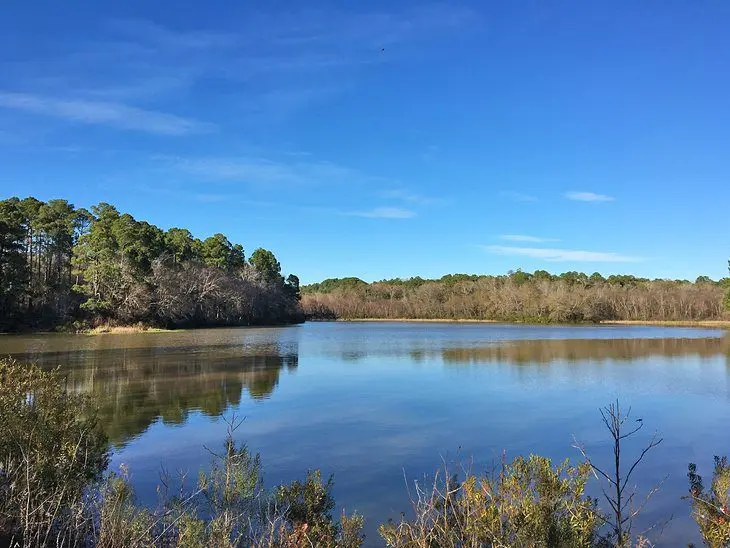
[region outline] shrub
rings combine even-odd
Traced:
[[[721,458],[716,456],[711,488],[706,490],[701,476],[697,475],[697,468],[695,464],[690,464],[688,476],[690,487],[690,496],[694,518],[700,530],[704,543],[711,548],[725,548],[730,547],[730,466],[726,457]]]
[[[469,473],[461,484],[445,470],[441,480],[437,477],[430,491],[424,491],[417,485],[418,496],[414,502],[415,519],[407,520],[404,516],[398,524],[392,522],[380,527],[380,533],[390,547],[445,547],[478,546],[589,547],[597,540],[597,531],[602,521],[594,500],[584,495],[584,489],[591,472],[590,465],[584,463],[574,468],[566,461],[554,468],[550,459],[533,455],[528,458],[518,457],[509,464],[503,463],[501,471],[495,475],[476,476]]]
[[[340,524],[334,521],[332,514],[335,504],[331,493],[333,485],[333,476],[329,477],[326,483],[322,482],[321,472],[309,470],[305,481],[295,481],[288,485],[283,485],[279,487],[276,498],[278,503],[285,511],[285,516],[292,526],[294,534],[308,545],[327,547],[355,548],[361,545],[363,538],[360,532],[363,525],[363,518],[358,515],[350,516],[343,514]]]
[[[0,537],[20,545],[43,545],[78,534],[69,530],[68,523],[80,519],[79,508],[86,486],[99,478],[107,464],[108,454],[106,439],[99,426],[95,410],[88,397],[66,391],[60,371],[45,372],[36,366],[21,364],[12,360],[0,360],[0,484]]]
[[[163,487],[159,489],[160,505],[151,511],[136,505],[133,492],[125,471],[120,475],[110,475],[102,487],[94,507],[86,509],[98,526],[98,534],[88,538],[89,544],[105,548],[145,548],[149,547],[222,548],[297,548],[304,546],[356,548],[361,545],[362,517],[343,515],[340,523],[334,522],[331,511],[335,505],[331,495],[332,479],[323,485],[320,471],[310,472],[305,480],[282,486],[273,495],[263,488],[260,457],[250,453],[245,445],[235,443],[233,433],[240,424],[230,421],[228,435],[221,453],[209,450],[212,456],[210,470],[200,474],[197,487],[190,493],[181,488],[176,495],[169,496],[170,477],[163,479]]]
[[[126,471],[124,468],[121,475],[111,474],[106,478],[98,493],[99,499],[84,509],[87,515],[93,516],[93,521],[98,523],[95,534],[91,535],[87,539],[89,543],[98,548],[119,548],[126,547],[135,548],[154,545],[154,532],[156,521],[153,515],[147,509],[138,507],[135,502],[134,492],[128,480]]]
[[[235,418],[229,424],[229,432],[224,444],[224,452],[220,454],[210,450],[212,458],[211,468],[208,473],[201,472],[198,483],[199,495],[191,500],[206,514],[207,520],[196,525],[195,519],[188,519],[186,523],[187,529],[182,531],[180,536],[194,538],[191,527],[201,530],[204,546],[251,546],[256,539],[262,540],[267,523],[276,521],[281,518],[274,515],[275,508],[271,507],[268,494],[264,491],[261,470],[260,456],[250,454],[245,444],[237,444],[232,435],[241,423],[235,423]],[[187,513],[191,516],[196,517],[196,507]]]

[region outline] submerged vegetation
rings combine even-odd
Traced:
[[[605,277],[598,273],[590,275],[578,272],[568,272],[558,275],[539,270],[533,273],[518,271],[501,276],[455,274],[432,280],[418,278],[385,280],[369,284],[357,278],[330,279],[302,287],[302,303],[307,317],[314,319],[455,319],[517,321],[540,323],[556,322],[645,321],[699,321],[723,319],[730,310],[730,277],[716,282],[703,275],[692,282],[685,280],[651,280],[628,275],[614,275]]]
[[[75,328],[138,323],[162,327],[271,324],[302,321],[299,303],[299,280],[293,274],[284,279],[279,262],[271,251],[259,248],[246,260],[243,248],[219,233],[200,241],[184,228],[171,228],[166,231],[119,211],[111,204],[101,203],[88,210],[76,208],[65,200],[41,201],[31,197],[25,199],[13,198],[0,201],[0,331],[34,328],[50,328],[71,323]]]
[[[228,435],[221,449],[209,449],[211,464],[190,487],[183,477],[162,476],[157,507],[138,505],[125,468],[118,474],[107,472],[108,450],[92,399],[68,390],[59,371],[44,372],[37,367],[8,360],[0,362],[0,501],[0,546],[123,547],[237,547],[298,548],[304,546],[356,548],[363,544],[363,517],[357,514],[336,516],[332,477],[325,481],[318,470],[308,472],[305,478],[270,490],[264,486],[261,458],[234,440],[241,421],[229,420]],[[463,472],[463,480],[446,468],[435,476],[429,489],[417,483],[412,509],[399,520],[380,525],[379,533],[384,544],[395,548],[539,546],[594,547],[650,546],[649,541],[633,534],[630,524],[644,505],[628,483],[646,455],[662,441],[654,437],[631,462],[622,461],[621,444],[642,427],[613,404],[601,412],[614,442],[615,470],[603,472],[584,453],[584,462],[554,464],[547,458],[533,455],[503,462],[492,473]],[[706,488],[693,463],[689,468],[689,501],[703,542],[713,548],[730,547],[730,469],[725,458],[717,458],[711,485]],[[605,507],[585,493],[588,483],[604,481]]]

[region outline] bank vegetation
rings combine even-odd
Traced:
[[[683,280],[652,280],[626,275],[603,276],[597,273],[591,275],[575,272],[553,275],[543,270],[532,273],[518,271],[502,276],[448,275],[434,281],[418,278],[385,280],[369,284],[357,278],[332,279],[302,287],[302,304],[309,319],[433,319],[515,321],[535,323],[563,323],[619,321],[652,322],[660,321],[685,322],[721,321],[728,318],[730,278],[714,281],[706,277],[699,277],[694,282]]]
[[[118,211],[111,204],[101,203],[87,210],[58,199],[45,202],[30,197],[25,199],[13,198],[0,201],[0,331],[55,328],[60,326],[75,329],[138,324],[161,327],[279,324],[302,321],[298,277],[291,275],[284,279],[279,262],[271,251],[259,248],[247,259],[241,245],[232,243],[220,232],[202,240],[194,237],[186,228],[163,229]]]

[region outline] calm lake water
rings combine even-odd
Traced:
[[[190,471],[193,477],[209,458],[203,446],[214,447],[221,444],[227,428],[221,416],[247,417],[237,436],[262,455],[266,483],[271,486],[303,476],[309,467],[335,474],[335,496],[341,507],[363,513],[368,521],[368,545],[378,545],[377,524],[410,508],[405,484],[433,473],[443,462],[470,463],[473,470],[491,469],[505,451],[508,458],[533,452],[559,459],[580,457],[573,447],[575,436],[600,463],[608,463],[610,447],[597,410],[617,398],[647,425],[636,441],[625,449],[628,456],[657,429],[665,441],[649,454],[637,480],[644,491],[667,477],[640,520],[639,528],[675,516],[658,540],[660,545],[681,546],[696,538],[685,495],[687,462],[697,462],[703,475],[711,476],[713,454],[730,454],[730,338],[718,330],[645,327],[549,327],[485,324],[378,323],[312,323],[294,327],[197,330],[182,332],[91,336],[41,335],[0,337],[0,353],[48,366],[63,366],[72,387],[99,396],[105,427],[115,446],[112,469],[126,463],[142,501],[153,502],[161,468]],[[595,481],[591,489],[598,495],[601,486]]]

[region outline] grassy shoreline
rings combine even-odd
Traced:
[[[730,320],[707,320],[697,321],[675,320],[606,320],[596,323],[580,323],[568,324],[555,322],[541,323],[535,323],[523,321],[486,320],[472,319],[435,318],[341,318],[333,320],[317,319],[307,320],[308,323],[316,323],[333,321],[343,323],[439,323],[462,324],[495,324],[571,326],[588,326],[592,325],[615,326],[647,326],[670,327],[708,328],[730,329]],[[69,327],[53,331],[35,331],[34,334],[66,334],[89,335],[122,334],[163,333],[170,333],[184,331],[184,329],[173,329],[161,328],[142,324],[113,326],[103,325],[91,328],[74,329]]]
[[[429,319],[423,318],[419,319],[403,318],[351,318],[343,319],[336,319],[337,322],[371,322],[410,323],[508,323],[495,320],[460,319]]]
[[[42,335],[83,335],[126,334],[155,333],[169,333],[183,331],[185,329],[168,329],[149,326],[111,326],[105,325],[92,328],[90,327],[76,327],[65,325],[67,326],[60,326],[54,329],[30,329],[18,331],[4,332],[0,333],[0,335],[5,336]]]
[[[77,334],[88,335],[113,334],[128,334],[151,333],[158,333],[178,331],[169,329],[153,327],[144,325],[118,326],[113,326],[103,325],[92,328],[84,329],[76,332]]]
[[[730,320],[705,320],[697,321],[675,320],[658,320],[648,321],[626,320],[615,320],[611,321],[601,321],[600,325],[641,325],[656,326],[679,327],[696,327],[700,328],[705,327],[726,328],[730,328]]]
[[[582,323],[568,324],[555,322],[541,323],[535,323],[519,321],[486,320],[470,319],[456,319],[444,318],[440,319],[408,318],[341,318],[333,321],[346,323],[349,322],[379,322],[402,323],[448,323],[499,324],[550,325],[622,325],[678,327],[688,327],[707,328],[709,327],[730,329],[730,320],[705,320],[697,321],[675,320],[606,320],[596,323]]]

